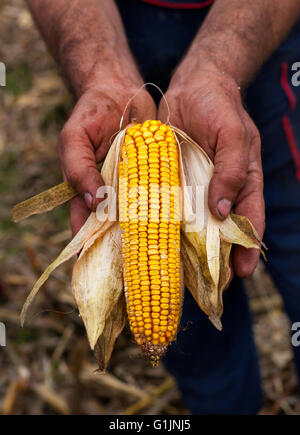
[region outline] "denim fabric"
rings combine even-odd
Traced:
[[[264,194],[266,205],[266,230],[264,240],[268,247],[266,265],[283,297],[287,312],[292,322],[300,321],[300,182],[296,177],[295,164],[291,150],[291,133],[289,139],[282,118],[287,117],[292,133],[295,153],[300,142],[300,105],[298,101],[300,86],[291,89],[295,100],[291,102],[281,83],[283,64],[287,64],[286,85],[291,86],[291,64],[300,60],[300,23],[298,22],[285,41],[265,64],[248,90],[245,99],[246,107],[260,131],[262,139],[262,154],[265,182]],[[187,291],[182,316],[182,328],[175,343],[171,345],[165,359],[165,366],[176,378],[186,404],[194,414],[254,414],[260,409],[262,402],[258,361],[252,333],[252,322],[242,281],[235,278],[224,296],[223,332],[217,331],[203,314]],[[118,3],[132,50],[145,80],[157,83],[165,92],[173,70],[185,52],[206,15],[208,9],[191,10],[174,10],[153,6],[134,0],[120,1]],[[300,376],[300,347],[294,348],[296,367]],[[160,97],[154,90],[156,102]]]

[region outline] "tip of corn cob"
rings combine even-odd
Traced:
[[[159,365],[160,360],[162,359],[166,352],[168,344],[153,345],[151,342],[147,341],[141,345],[142,351],[146,358],[150,360],[152,366],[154,367],[158,367]]]

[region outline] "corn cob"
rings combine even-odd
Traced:
[[[178,147],[172,129],[158,121],[147,121],[142,124],[135,124],[126,130],[119,167],[119,216],[122,239],[123,266],[124,286],[130,327],[138,344],[142,346],[143,351],[152,361],[155,366],[176,334],[180,313],[180,233],[179,210],[179,166]]]

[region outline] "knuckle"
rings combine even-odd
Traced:
[[[263,171],[262,166],[260,161],[253,161],[251,162],[250,162],[248,171],[249,179],[251,179],[253,186],[256,186],[256,188],[261,189],[263,189],[262,188],[264,181]]]
[[[66,146],[70,140],[71,134],[71,130],[68,124],[65,124],[59,135],[59,138],[58,143],[59,149],[63,150]]]
[[[246,116],[246,126],[248,134],[248,137],[251,145],[255,146],[256,148],[260,149],[261,139],[260,133],[257,127],[252,119],[247,112],[245,112]]]
[[[78,173],[78,172],[73,169],[70,169],[68,166],[65,170],[67,180],[69,181],[71,185],[77,186],[80,182],[81,179],[79,174]]]
[[[242,138],[245,136],[246,132],[246,130],[244,125],[239,119],[235,119],[228,122],[227,129],[228,134],[237,138]]]
[[[252,142],[254,146],[260,148],[261,142],[261,138],[260,133],[256,126],[253,124],[251,135]]]
[[[261,170],[250,174],[257,191],[262,194],[263,187],[264,183],[263,174]]]
[[[255,125],[254,122],[252,128],[252,133],[253,139],[260,140],[260,133],[258,129]]]
[[[247,172],[244,168],[236,167],[230,167],[232,168],[228,168],[228,170],[224,169],[221,171],[215,171],[215,174],[219,176],[220,183],[228,188],[235,190],[235,191],[241,188],[244,184],[247,176]]]
[[[224,183],[228,186],[233,188],[237,188],[241,187],[244,183],[246,178],[246,171],[239,169],[241,170],[235,169],[237,170],[233,170],[231,167],[230,173],[229,171],[227,174],[224,174]]]

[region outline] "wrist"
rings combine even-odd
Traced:
[[[130,96],[134,94],[143,83],[143,80],[138,71],[133,61],[131,64],[127,61],[121,62],[123,60],[111,58],[109,64],[103,64],[103,61],[95,62],[90,70],[83,74],[81,80],[75,88],[75,95],[78,100],[81,96],[81,95],[89,91],[98,90],[107,94],[122,93],[123,95],[124,92]]]
[[[225,89],[230,94],[240,99],[241,91],[241,87],[236,79],[237,78],[224,68],[222,68],[221,63],[217,62],[208,54],[202,51],[196,55],[192,52],[188,53],[188,54],[179,66],[175,72],[170,83],[170,89],[175,90],[190,88],[191,92],[202,87],[205,89],[210,86],[220,86]]]
[[[258,48],[248,40],[244,34],[231,29],[213,30],[204,26],[199,32],[191,46],[186,58],[189,62],[196,63],[199,69],[204,66],[217,75],[218,73],[223,74],[228,82],[232,81],[244,92],[256,73],[258,67],[256,58],[252,55]]]

